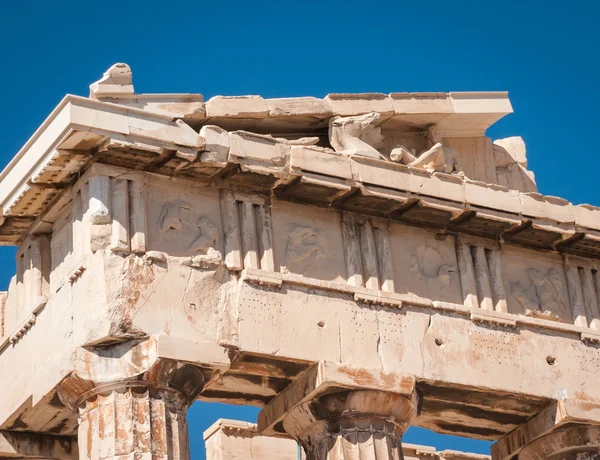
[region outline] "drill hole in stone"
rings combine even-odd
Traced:
[[[319,321],[318,324],[319,328],[320,326],[321,328],[325,326],[325,322],[323,321]]]
[[[547,356],[546,360],[548,364],[552,366],[556,365],[556,357],[552,356]]]
[[[441,339],[437,338],[435,340],[435,344],[439,347],[441,347],[444,343]]]

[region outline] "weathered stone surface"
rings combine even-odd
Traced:
[[[324,100],[328,103],[331,108],[333,115],[345,116],[361,114],[372,112],[377,112],[385,119],[394,113],[394,109],[391,98],[384,94],[378,93],[366,93],[364,94],[330,94],[326,96]]]
[[[337,116],[330,119],[329,134],[331,144],[336,152],[349,156],[356,155],[369,157],[378,159],[383,156],[376,150],[383,140],[380,128],[376,127],[375,123],[379,120],[380,114],[376,112],[371,112],[361,116],[341,117]]]
[[[437,114],[442,118],[448,114],[453,113],[453,108],[451,98],[445,93],[391,93],[390,96],[396,114]]]
[[[110,95],[133,94],[134,90],[132,80],[132,73],[130,68],[127,64],[121,63],[117,63],[112,66],[106,71],[101,79],[91,85],[90,86],[90,96],[97,98]]]
[[[184,396],[175,391],[134,385],[107,389],[88,396],[86,400],[79,405],[79,427],[78,432],[80,459],[108,459],[137,458],[168,458],[184,460],[189,459],[189,445],[186,412],[188,403]]]
[[[299,97],[297,98],[275,98],[266,100],[270,116],[324,116],[324,117],[332,115],[332,110],[329,104],[324,100],[312,97]]]
[[[267,116],[269,112],[267,104],[263,98],[259,96],[215,96],[206,103],[206,115],[209,119],[215,117],[235,118],[237,117],[260,118]]]
[[[232,420],[219,419],[204,432],[207,460],[231,460],[236,459],[259,460],[297,460],[299,445],[293,440],[288,438],[261,436],[258,432],[256,425],[251,423]]]
[[[74,460],[79,459],[77,441],[75,437],[59,436],[50,436],[33,433],[26,433],[15,431],[10,431],[0,430],[0,457],[4,459],[14,458],[17,459],[37,459]]]
[[[204,432],[204,441],[206,448],[206,460],[231,460],[236,459],[259,460],[294,460],[298,458],[298,446],[297,442],[286,437],[276,437],[259,435],[256,424],[234,420],[219,419]],[[445,450],[437,453],[434,447],[403,443],[402,450],[405,460],[428,460],[432,458],[440,460],[482,460],[489,459],[489,455],[481,455],[453,450]]]
[[[260,460],[296,460],[299,454],[297,442],[286,437],[276,437],[260,435],[255,424],[233,420],[219,419],[204,432],[207,460],[231,460],[235,459]],[[489,456],[449,450],[437,452],[434,447],[403,443],[402,450],[405,460],[429,460],[433,458],[439,460],[485,460],[490,458]],[[375,442],[382,442],[378,438]]]
[[[218,126],[204,125],[200,131],[200,136],[205,140],[205,152],[203,152],[201,158],[203,162],[208,162],[215,163],[219,165],[223,165],[227,162],[230,149],[229,133]]]
[[[400,436],[409,423],[447,433],[499,441],[503,459],[521,448],[524,456],[583,455],[581,439],[594,443],[592,429],[580,428],[565,436],[566,420],[576,426],[599,423],[597,377],[600,348],[600,209],[538,194],[526,164],[524,143],[516,137],[491,143],[484,130],[512,109],[505,93],[330,95],[324,100],[312,98],[213,97],[205,106],[198,95],[134,95],[127,66],[111,68],[93,88],[92,99],[68,96],[0,175],[0,243],[17,245],[16,274],[0,298],[0,430],[72,437],[79,429],[81,458],[188,457],[183,409],[196,399],[263,406],[261,428],[302,441],[311,458],[400,458]],[[549,453],[537,437],[554,433],[563,445]],[[558,401],[572,414],[561,419],[543,412]],[[140,392],[141,424],[136,428],[132,413]],[[458,454],[429,452],[440,458],[463,458]]]

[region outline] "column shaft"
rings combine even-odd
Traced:
[[[126,386],[99,392],[88,398],[79,405],[79,428],[78,432],[80,460],[123,460],[127,459],[136,460],[140,459],[189,460],[189,446],[186,416],[187,403],[182,395],[176,391],[142,386]]]

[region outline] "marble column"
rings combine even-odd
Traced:
[[[412,397],[388,392],[369,390],[352,390],[322,395],[315,399],[299,404],[288,413],[283,421],[283,427],[287,433],[295,437],[304,448],[307,460],[403,460],[402,445],[402,436],[417,412],[417,399],[416,394]]]
[[[518,460],[600,460],[600,426],[586,425],[577,425],[566,428],[560,428],[543,435],[528,443],[521,451],[518,456]]]
[[[129,459],[134,460],[143,459],[186,460],[190,459],[186,412],[189,404],[186,398],[178,391],[165,387],[159,387],[149,384],[130,383],[101,388],[87,394],[78,406],[79,414],[78,442],[80,460],[105,460],[114,459],[124,460]]]

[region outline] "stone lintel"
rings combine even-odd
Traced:
[[[73,373],[61,383],[59,390],[61,400],[67,407],[76,408],[81,401],[90,397],[96,393],[122,387],[129,387],[142,384],[148,387],[155,386],[159,388],[167,386],[182,393],[191,404],[211,379],[214,372],[220,373],[229,367],[228,351],[214,343],[206,343],[169,337],[162,335],[146,340],[125,342],[112,345],[87,349],[81,348],[74,353]]]
[[[213,435],[219,431],[230,431],[250,435],[258,433],[257,426],[256,424],[244,421],[229,419],[220,418],[215,422],[208,428],[203,432],[203,439],[206,441]]]
[[[263,408],[258,417],[258,428],[260,433],[264,435],[275,435],[284,433],[277,427],[286,414],[295,407],[317,398],[322,395],[348,390],[365,390],[378,391],[397,394],[410,398],[415,393],[415,377],[377,370],[362,369],[329,362],[322,361],[301,375],[288,387]]]
[[[214,96],[205,105],[201,95],[153,94],[135,94],[131,69],[127,64],[117,63],[107,70],[101,79],[90,86],[90,98],[141,109],[149,113],[173,115],[177,118],[183,118],[198,126],[208,119],[229,129],[243,129],[263,126],[269,129],[288,131],[291,127],[286,121],[280,122],[283,118],[294,119],[294,128],[305,130],[323,126],[322,122],[334,115],[349,116],[377,111],[381,116],[380,123],[390,127],[408,125],[414,128],[427,129],[432,125],[439,124],[439,130],[449,136],[461,136],[482,135],[489,126],[512,110],[507,92],[450,92],[393,93],[329,94],[324,98],[300,97],[265,99],[255,95],[227,96]]]
[[[97,98],[103,102],[117,104],[134,108],[150,113],[170,116],[173,120],[178,119],[182,119],[194,125],[206,118],[206,112],[204,100],[202,94],[178,94],[159,93],[155,94],[124,94],[101,96]]]
[[[183,339],[165,335],[161,335],[156,338],[157,346],[157,354],[159,358],[191,363],[208,368],[222,371],[227,370],[230,366],[229,350],[220,346],[213,342],[203,342]]]
[[[76,460],[78,457],[77,439],[73,436],[53,436],[36,433],[23,432],[0,430],[0,458],[30,459]]]
[[[185,119],[197,128],[207,121],[231,130],[252,128],[282,132],[293,130],[304,131],[323,128],[332,115],[350,116],[376,112],[381,116],[380,125],[387,129],[407,127],[426,130],[434,124],[441,134],[450,137],[482,136],[487,128],[506,114],[513,113],[507,92],[450,92],[390,93],[328,94],[325,98],[299,97],[265,99],[258,95],[214,96],[205,105],[201,95],[153,94],[135,94],[131,69],[125,63],[117,63],[107,70],[101,79],[90,86],[90,98],[97,100],[138,108],[150,114],[163,114]],[[295,120],[292,126],[288,120]]]
[[[492,447],[492,459],[497,460],[512,459],[526,446],[542,436],[566,427],[581,425],[600,425],[600,405],[596,402],[569,398],[556,401],[500,439]]]
[[[115,104],[104,103],[80,97],[68,95],[61,102],[8,165],[0,174],[0,202],[4,214],[14,206],[14,202],[24,197],[34,180],[46,169],[52,169],[62,152],[67,155],[73,155],[74,151],[89,150],[106,138],[115,135],[125,136],[131,141],[135,140],[166,145],[177,145],[198,150],[203,148],[200,136],[189,126],[182,121],[176,122],[171,121],[174,117],[157,114],[150,114],[142,110]],[[18,215],[37,215],[40,210],[24,212]]]

